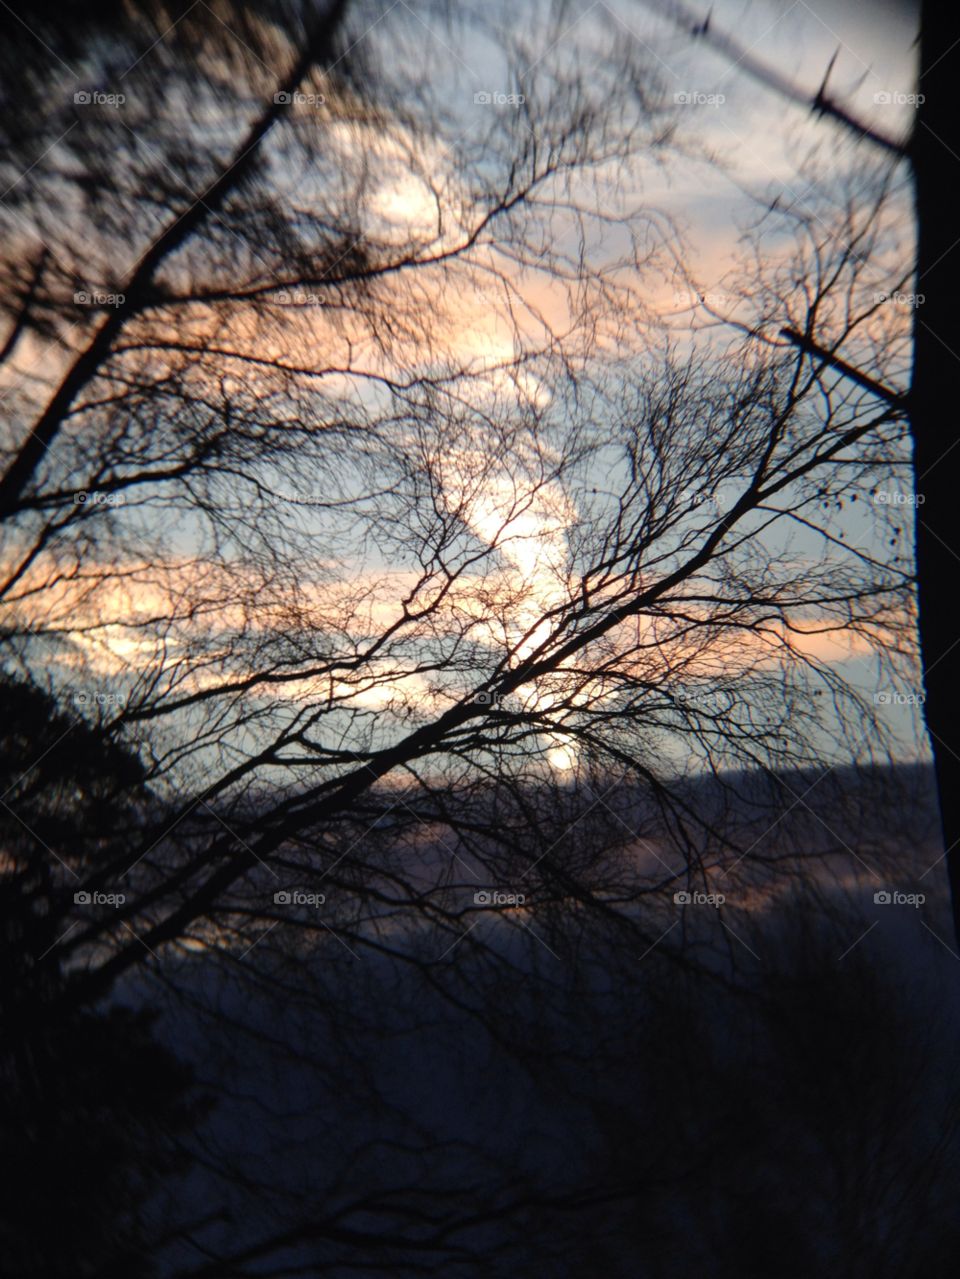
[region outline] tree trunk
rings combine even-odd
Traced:
[[[915,491],[926,500],[916,507],[916,557],[925,694],[925,715],[934,755],[957,936],[960,940],[960,591],[960,536],[957,513],[960,503],[960,431],[957,426],[960,391],[960,223],[956,193],[960,186],[960,7],[938,0],[922,0],[919,93],[923,94],[911,148],[915,174],[918,250],[917,293],[925,296],[915,313],[915,343],[911,406],[914,442]]]

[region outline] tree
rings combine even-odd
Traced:
[[[446,101],[422,76],[422,26],[398,13],[323,11],[319,37],[309,12],[260,30],[282,70],[274,77],[253,57],[176,45],[128,76],[134,140],[117,104],[79,103],[68,141],[56,143],[73,105],[51,95],[36,135],[56,144],[17,184],[8,224],[7,398],[17,409],[6,444],[3,599],[10,703],[70,712],[63,759],[80,750],[99,777],[130,769],[103,813],[81,787],[64,819],[38,749],[4,795],[9,882],[25,897],[12,962],[47,976],[57,1016],[75,1017],[142,980],[167,982],[184,1007],[194,999],[197,955],[219,976],[346,1015],[344,988],[318,980],[335,953],[397,966],[505,1041],[497,1004],[558,956],[585,955],[612,980],[653,948],[665,967],[704,975],[740,929],[741,903],[848,851],[834,815],[862,801],[848,774],[826,809],[806,795],[820,773],[839,763],[883,761],[886,740],[869,698],[830,661],[829,641],[884,651],[885,668],[909,673],[914,656],[909,573],[897,511],[869,506],[877,535],[848,549],[839,510],[909,464],[900,377],[903,334],[871,330],[873,361],[860,376],[781,337],[830,320],[842,342],[871,326],[867,263],[896,275],[897,191],[886,160],[834,178],[816,218],[793,212],[789,248],[766,252],[764,210],[738,291],[744,323],[730,342],[677,344],[646,301],[657,284],[690,288],[678,235],[628,187],[645,152],[665,157],[673,123],[648,67],[614,42],[591,51],[589,74],[558,52],[522,78],[504,69],[499,102]],[[321,1239],[390,1267],[419,1240],[418,1264],[477,1264],[458,1238],[508,1210],[496,1194],[435,1198],[442,1174],[411,1199],[331,1181],[330,1201],[301,1202],[239,1254],[212,1244],[208,1275],[287,1261],[283,1247]],[[709,891],[736,884],[708,942],[673,895],[679,887]],[[542,1209],[543,1188],[521,1185],[509,1211]],[[351,42],[372,16],[381,18],[362,64]],[[766,838],[789,811],[783,842]],[[210,1241],[178,1221],[181,1240]]]
[[[229,1211],[231,1226],[185,1232],[161,1257],[163,1272],[186,1276],[307,1273],[413,1275],[432,1268],[456,1275],[546,1273],[559,1279],[586,1274],[683,1275],[696,1264],[723,1272],[808,1274],[811,1264],[856,1275],[946,1274],[957,1231],[956,1016],[941,991],[954,961],[916,919],[907,938],[869,924],[885,912],[819,879],[807,870],[787,885],[784,860],[770,875],[780,889],[773,909],[688,910],[687,952],[710,962],[678,966],[668,938],[640,961],[616,933],[582,935],[576,951],[551,954],[535,940],[529,960],[503,920],[490,927],[485,948],[468,937],[444,963],[425,946],[420,968],[395,944],[394,955],[290,948],[273,933],[242,959],[194,957],[165,967],[150,985],[174,1032],[215,1078],[224,1103],[194,1137],[206,1163],[188,1207]],[[817,813],[845,836],[888,790],[881,781],[858,789],[849,775],[836,781],[851,807],[849,825],[821,802]],[[894,864],[916,843],[918,808],[901,804],[910,816]],[[869,836],[890,834],[885,810],[877,805]]]
[[[833,517],[846,496],[866,495],[877,467],[905,466],[903,409],[874,391],[896,381],[897,340],[880,341],[866,386],[779,339],[785,321],[804,334],[814,317],[855,311],[851,332],[869,320],[863,262],[889,253],[888,220],[897,213],[886,169],[856,173],[820,225],[798,216],[792,261],[757,260],[742,282],[743,305],[753,315],[739,347],[717,350],[707,368],[665,346],[639,295],[673,243],[646,207],[609,209],[609,170],[661,136],[663,123],[611,53],[588,89],[577,76],[561,107],[531,79],[511,115],[491,113],[484,141],[430,183],[429,215],[408,193],[439,133],[362,105],[347,78],[311,81],[324,102],[283,117],[271,93],[229,144],[189,163],[207,194],[185,207],[150,154],[107,177],[117,122],[96,117],[73,144],[100,178],[89,200],[100,227],[139,251],[132,276],[103,286],[125,300],[91,323],[9,453],[6,594],[20,668],[106,707],[99,728],[113,740],[142,739],[148,781],[164,800],[119,856],[101,864],[67,863],[91,891],[130,887],[123,909],[77,930],[46,962],[97,954],[71,998],[88,1001],[165,943],[241,934],[246,947],[277,914],[266,888],[288,882],[336,889],[342,929],[372,945],[381,912],[408,911],[453,932],[471,904],[449,900],[446,867],[427,891],[394,862],[359,861],[350,850],[386,820],[395,838],[442,827],[472,844],[475,883],[524,884],[545,910],[573,897],[603,915],[606,870],[579,865],[562,821],[550,848],[540,800],[578,771],[598,795],[630,773],[664,804],[694,876],[708,874],[701,838],[739,858],[669,795],[678,749],[709,769],[818,767],[832,703],[849,745],[864,737],[872,709],[815,650],[817,634],[887,647],[890,661],[909,665],[908,574],[893,537],[847,555]],[[444,302],[480,285],[499,289],[510,349],[493,360],[449,354],[459,317]],[[68,217],[52,265],[30,287],[31,306],[70,315],[60,259],[82,260]],[[21,202],[51,236],[44,212],[72,170],[56,154],[24,181]],[[107,278],[107,243],[87,224],[82,282]],[[292,96],[328,47],[311,37],[280,84]],[[277,156],[316,175],[305,202],[274,171]],[[184,163],[175,130],[155,111],[166,167]],[[398,183],[413,211],[399,229],[385,213]],[[812,552],[798,561],[775,539],[801,529]],[[605,239],[613,223],[632,232],[625,252]],[[799,272],[812,286],[799,312],[791,280]],[[325,150],[317,146],[315,114],[329,110]],[[549,305],[515,298],[552,286]],[[636,362],[624,377],[623,355],[632,330]],[[131,216],[146,203],[159,231]],[[501,795],[510,822],[489,819]]]
[[[18,788],[16,820],[5,804],[2,825],[4,872],[0,888],[3,933],[0,954],[0,1007],[5,1033],[0,1065],[0,1125],[15,1174],[6,1179],[0,1222],[0,1272],[9,1276],[150,1275],[148,1253],[154,1241],[141,1211],[158,1183],[188,1166],[181,1140],[210,1109],[211,1098],[198,1094],[192,1071],[152,1038],[157,1013],[145,1007],[67,1008],[71,974],[41,961],[61,940],[66,918],[74,909],[71,890],[56,880],[47,842],[76,862],[109,859],[131,828],[130,799],[141,789],[141,763],[91,728],[75,725],[36,689],[5,683],[0,765],[5,795]],[[24,752],[39,749],[44,756],[22,787]]]
[[[915,528],[920,635],[928,702],[924,709],[936,767],[957,931],[960,936],[960,812],[957,805],[957,788],[960,783],[960,741],[957,736],[958,706],[957,626],[946,584],[955,576],[957,539],[954,495],[960,472],[952,449],[956,438],[946,425],[951,421],[957,377],[953,365],[960,343],[954,304],[960,271],[949,217],[942,201],[944,166],[955,164],[960,145],[951,104],[960,30],[956,15],[942,6],[921,5],[919,86],[924,93],[909,150],[916,192],[917,240],[916,278],[926,300],[916,314],[910,408],[914,447],[915,486],[926,499]]]
[[[952,498],[957,482],[952,436],[943,426],[951,417],[955,377],[952,365],[960,345],[953,303],[956,289],[953,224],[942,196],[944,167],[956,162],[960,147],[951,100],[960,28],[952,12],[937,4],[920,4],[917,122],[908,138],[900,140],[866,125],[828,89],[832,61],[817,94],[809,94],[732,39],[708,18],[702,22],[688,9],[671,1],[662,8],[682,26],[781,97],[802,105],[867,143],[908,162],[915,189],[916,259],[899,288],[914,280],[913,293],[923,296],[923,310],[915,309],[912,369],[908,388],[875,387],[880,399],[896,393],[909,414],[913,444],[914,488],[923,498],[923,510],[917,504],[913,538],[919,611],[918,622],[926,699],[923,710],[938,781],[945,850],[954,905],[954,932],[960,940],[960,817],[956,798],[960,781],[960,740],[957,736],[957,632],[951,596],[943,587],[956,570],[956,523]],[[813,331],[801,335],[791,330],[786,336],[814,358],[828,362],[861,385],[871,376],[855,357],[843,359],[833,337]]]

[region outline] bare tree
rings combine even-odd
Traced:
[[[960,815],[957,811],[960,747],[957,737],[957,632],[950,593],[943,586],[953,576],[957,557],[953,495],[956,475],[952,438],[943,432],[952,410],[955,354],[960,347],[953,302],[956,292],[953,224],[942,196],[944,176],[960,155],[953,104],[953,84],[960,31],[954,14],[939,4],[919,4],[918,66],[916,123],[909,136],[900,139],[866,125],[837,93],[828,91],[832,61],[817,92],[809,93],[723,31],[716,23],[671,0],[654,6],[774,93],[823,117],[868,143],[904,160],[912,176],[915,195],[916,257],[896,287],[923,296],[923,310],[914,311],[912,366],[908,386],[875,388],[880,397],[895,395],[908,411],[913,442],[914,488],[922,491],[923,509],[917,506],[913,534],[919,607],[918,620],[926,695],[924,715],[937,775],[954,910],[954,931],[960,938]],[[823,360],[862,385],[869,373],[852,352],[815,327],[807,333],[791,330],[785,335],[814,358]]]
[[[23,662],[57,637],[71,640],[69,674],[93,691],[98,648],[119,626],[138,651],[110,671],[117,691],[74,694],[107,702],[102,730],[122,738],[137,732],[151,751],[147,779],[164,801],[118,857],[62,859],[93,893],[123,880],[132,890],[121,911],[87,921],[47,963],[73,952],[99,956],[74,991],[87,999],[164,942],[240,929],[261,918],[279,920],[268,890],[298,883],[335,889],[345,933],[376,947],[380,914],[410,911],[450,931],[471,908],[467,887],[524,882],[530,904],[577,900],[604,914],[605,865],[578,864],[563,812],[553,837],[542,800],[579,775],[602,795],[618,776],[637,775],[667,807],[678,749],[707,769],[801,769],[877,750],[871,705],[817,654],[817,635],[883,648],[893,666],[910,671],[909,573],[891,514],[892,536],[847,549],[835,520],[842,501],[868,496],[878,471],[905,465],[903,412],[822,361],[811,363],[777,335],[785,320],[805,329],[791,282],[800,269],[813,286],[801,303],[815,313],[859,314],[871,241],[881,242],[888,194],[881,175],[866,211],[853,190],[828,234],[815,218],[798,219],[796,257],[772,268],[760,256],[744,280],[744,344],[701,371],[693,358],[661,357],[625,380],[601,345],[579,365],[528,360],[508,391],[479,377],[396,390],[385,412],[336,426],[336,477],[327,454],[309,491],[284,489],[259,459],[190,502],[213,515],[204,553],[185,560],[61,559],[49,578],[21,572],[13,598],[21,611],[52,600],[40,634],[23,636]],[[444,828],[468,842],[475,865],[443,859],[428,870],[414,851],[418,832]],[[676,830],[693,875],[706,871],[690,814],[675,806]],[[895,341],[877,348],[876,379],[894,380],[898,351]],[[624,887],[623,924],[648,936],[628,908],[652,888]],[[744,853],[719,839],[715,867]],[[840,734],[840,755],[825,757],[826,729]],[[789,529],[806,538],[804,555],[790,553]],[[414,838],[406,865],[397,838]],[[671,867],[654,888],[660,893],[677,875]]]
[[[887,157],[832,180],[816,216],[790,212],[791,244],[771,254],[761,208],[727,340],[670,334],[648,301],[660,285],[691,287],[678,235],[624,180],[665,157],[673,119],[649,66],[612,42],[591,51],[590,75],[558,54],[506,70],[497,94],[458,88],[455,109],[423,87],[418,15],[336,7],[274,24],[251,9],[260,51],[176,43],[121,76],[99,42],[98,91],[124,104],[50,97],[34,138],[52,142],[8,199],[3,396],[12,409],[3,482],[4,698],[20,711],[5,755],[4,880],[15,919],[4,962],[50,991],[47,1021],[90,1007],[144,970],[187,992],[181,969],[198,955],[288,993],[334,953],[407,968],[492,1031],[497,995],[557,956],[599,951],[610,974],[690,926],[672,900],[678,888],[771,894],[771,879],[848,853],[841,835],[810,839],[825,815],[804,798],[803,779],[845,762],[884,762],[890,742],[869,698],[831,660],[837,643],[909,678],[915,664],[910,566],[898,513],[867,502],[878,481],[909,467],[901,332],[878,324],[870,270],[904,273],[895,241],[903,204]],[[459,1263],[454,1237],[502,1211],[495,1194],[424,1203],[365,1198],[348,1179],[338,1209],[299,1216],[238,1255],[219,1250],[205,1273],[242,1272],[292,1243],[342,1241],[366,1211],[395,1209],[396,1236],[363,1239],[387,1267],[421,1225],[424,1257]],[[841,506],[857,500],[877,530],[848,546]],[[788,844],[769,848],[764,832],[794,807]],[[684,969],[698,948],[668,943],[663,963]],[[543,1189],[522,1185],[513,1201],[542,1207]],[[760,795],[741,776],[759,771],[772,781]],[[689,778],[704,772],[717,784],[709,796]],[[82,750],[94,773],[62,764]]]

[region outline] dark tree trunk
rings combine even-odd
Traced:
[[[960,940],[960,520],[960,275],[960,6],[939,0],[922,0],[919,92],[923,94],[911,148],[916,180],[916,206],[919,242],[916,292],[926,299],[915,311],[915,352],[911,399],[914,442],[915,490],[926,499],[916,510],[916,551],[926,719],[934,753],[957,936]]]

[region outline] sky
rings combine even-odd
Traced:
[[[754,58],[808,91],[816,90],[833,58],[829,87],[835,99],[866,123],[896,136],[909,126],[910,105],[875,101],[875,97],[915,91],[912,41],[917,17],[909,5],[853,3],[809,4],[804,0],[723,0],[711,8],[691,4],[690,9],[743,48],[740,66],[702,41],[693,41],[667,0],[583,0],[565,7],[558,37],[542,18],[547,9],[530,1],[507,10],[478,10],[480,20],[495,12],[513,14],[519,39],[513,44],[509,25],[483,34],[475,22],[452,28],[410,10],[409,22],[420,35],[424,57],[440,78],[434,90],[461,112],[465,130],[505,106],[474,101],[476,93],[511,93],[518,88],[503,52],[514,48],[520,79],[558,52],[572,60],[599,38],[612,35],[619,41],[637,42],[668,103],[675,93],[696,99],[678,104],[679,138],[702,151],[713,150],[723,163],[711,163],[705,154],[673,155],[666,166],[651,163],[642,170],[643,201],[672,218],[684,233],[688,260],[699,285],[720,294],[742,251],[740,232],[756,207],[750,195],[780,196],[802,205],[808,194],[796,180],[796,161],[809,146],[825,135],[842,140],[838,163],[861,144],[763,86],[743,68]],[[497,352],[496,309],[475,302],[457,339],[463,350]],[[424,207],[417,190],[402,182],[384,190],[378,205],[382,217],[421,217]],[[651,285],[651,300],[683,335],[691,312],[687,302],[676,298],[676,283],[665,279]],[[834,655],[865,692],[877,687],[876,663],[860,650],[845,655],[840,647]],[[918,719],[914,708],[891,701],[889,714],[910,755],[913,750]],[[864,536],[862,507],[844,519],[851,542]],[[476,512],[475,532],[497,524],[493,510]],[[558,536],[544,523],[544,548],[550,550]],[[519,542],[513,548],[520,558],[533,553]],[[890,689],[908,697],[916,690]]]
[[[898,99],[917,93],[914,43],[918,16],[915,4],[853,0],[811,4],[804,0],[728,0],[679,6],[668,0],[585,0],[565,7],[560,40],[545,24],[529,70],[564,47],[585,48],[605,32],[642,47],[668,101],[673,94],[686,95],[677,136],[698,152],[641,168],[643,203],[668,215],[684,236],[686,261],[701,290],[713,290],[723,313],[731,279],[744,252],[741,232],[757,211],[754,196],[814,212],[817,207],[806,180],[798,178],[797,165],[816,144],[833,146],[825,176],[866,145],[837,125],[814,118],[806,107],[790,102],[748,72],[751,60],[770,69],[806,93],[815,94],[829,69],[828,96],[855,119],[895,140],[907,136],[914,106]],[[486,44],[472,36],[438,54],[438,63],[449,68],[463,107],[465,125],[498,107],[469,103],[469,89],[508,93],[518,89],[495,39]],[[832,645],[831,655],[857,687],[892,699],[881,711],[902,743],[905,756],[915,755],[922,735],[916,689],[884,684],[875,660],[855,645],[845,654],[842,643]],[[691,315],[690,294],[664,278],[649,299],[667,318],[676,318],[675,334],[684,340]],[[849,507],[838,523],[849,543],[864,546],[886,535],[871,517],[868,492],[862,505]],[[693,41],[686,18],[692,13],[738,46],[743,55],[738,64],[703,40]],[[525,32],[524,57],[517,57],[521,88],[527,47],[542,10],[532,4],[514,11]],[[879,486],[899,495],[901,485],[878,474]],[[811,549],[800,534],[795,541],[797,554]]]

